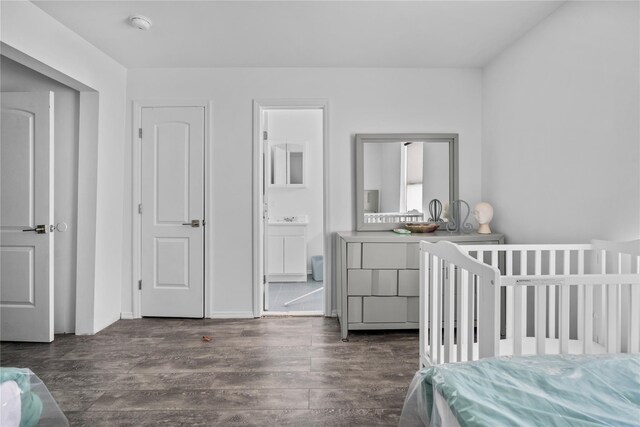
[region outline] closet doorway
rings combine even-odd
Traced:
[[[260,271],[256,295],[259,315],[326,315],[327,276],[325,263],[327,251],[325,208],[325,106],[316,104],[280,105],[266,104],[258,106],[257,110],[260,157],[258,203],[261,208],[258,227],[258,253],[256,257]]]
[[[2,135],[0,139],[2,187],[0,194],[0,242],[0,290],[1,334],[4,341],[52,342],[55,334],[76,333],[76,273],[77,269],[79,141],[81,99],[78,90],[25,64],[0,55],[2,114]]]

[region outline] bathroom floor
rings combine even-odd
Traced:
[[[319,312],[323,312],[323,300],[324,292],[320,291],[306,297],[285,307],[284,303],[323,287],[323,282],[314,281],[309,274],[306,282],[275,282],[269,283],[269,308],[268,312],[298,312],[302,311]]]

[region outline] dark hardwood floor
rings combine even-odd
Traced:
[[[52,344],[3,343],[0,347],[0,365],[5,366],[29,367],[44,381],[72,425],[101,426],[221,425],[227,426],[246,425],[268,426],[293,425],[359,426],[397,425],[406,390],[418,366],[418,332],[380,332],[350,333],[349,342],[341,342],[337,319],[317,317],[283,317],[245,320],[179,319],[162,319],[120,320],[94,336],[57,335]],[[212,342],[202,342],[202,335],[212,336]]]

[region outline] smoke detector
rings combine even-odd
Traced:
[[[146,31],[150,29],[152,25],[152,23],[151,19],[141,15],[134,15],[129,17],[129,21],[132,26],[138,29]]]

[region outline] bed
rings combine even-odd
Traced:
[[[421,243],[420,358],[420,368],[409,389],[401,418],[401,426],[572,425],[640,425],[640,247],[639,241],[619,243],[600,241],[579,245],[493,245],[459,246],[449,242]]]
[[[44,383],[29,369],[24,368],[0,367],[0,427],[28,427],[39,426],[64,427],[69,425],[68,421]]]

